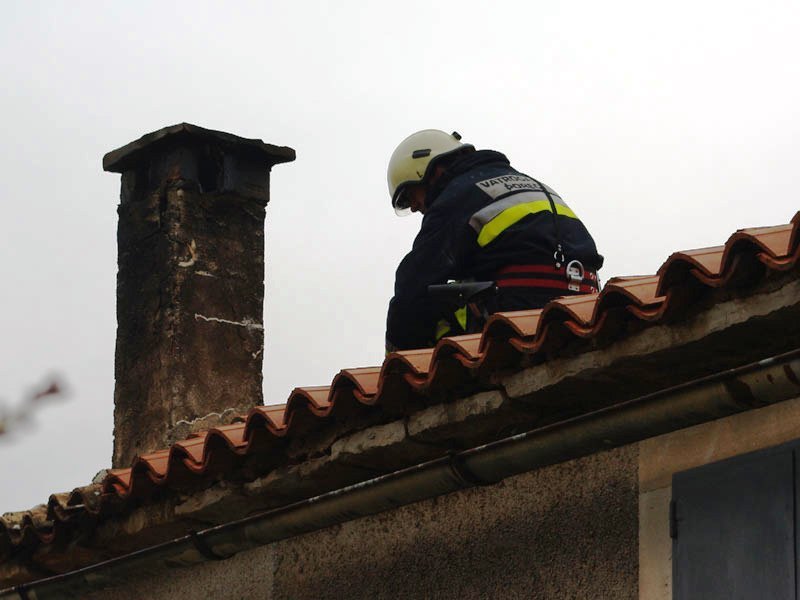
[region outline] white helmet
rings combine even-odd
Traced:
[[[405,215],[410,212],[408,202],[404,198],[403,191],[406,185],[422,182],[429,173],[432,165],[440,158],[466,148],[474,149],[473,145],[460,143],[461,136],[456,132],[448,134],[441,130],[427,129],[412,134],[400,143],[393,153],[390,159],[387,172],[388,183],[392,204],[398,215]]]

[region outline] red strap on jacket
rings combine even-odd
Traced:
[[[499,270],[495,276],[495,282],[498,288],[512,287],[538,288],[571,291],[582,293],[595,293],[599,291],[597,275],[595,271],[584,271],[583,278],[577,289],[570,288],[570,281],[567,276],[566,265],[558,268],[552,265],[510,265]]]

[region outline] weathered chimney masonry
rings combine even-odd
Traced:
[[[269,200],[269,174],[271,166],[296,159],[294,150],[183,123],[153,132],[104,156],[103,170],[122,173],[118,234],[117,323],[113,467],[129,467],[134,457],[166,446],[176,425],[231,408],[240,414],[262,402],[262,388],[265,207]]]

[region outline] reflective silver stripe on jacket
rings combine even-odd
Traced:
[[[470,226],[479,234],[483,227],[502,212],[516,205],[525,204],[544,200],[547,204],[545,209],[550,210],[549,202],[547,196],[544,192],[521,192],[507,196],[488,205],[473,214],[469,221]],[[551,191],[551,196],[556,207],[560,206],[568,208],[565,202],[555,193]]]

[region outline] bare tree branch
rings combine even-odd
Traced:
[[[55,377],[51,377],[46,383],[36,388],[25,396],[15,409],[4,406],[0,398],[0,436],[11,433],[21,425],[32,422],[34,412],[52,400],[64,397],[63,386]]]

